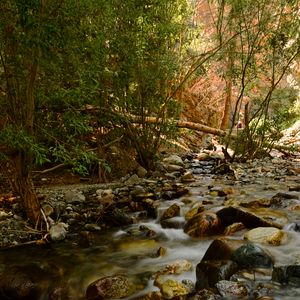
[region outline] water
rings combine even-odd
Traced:
[[[118,274],[125,274],[138,279],[144,289],[134,296],[148,292],[158,290],[153,284],[152,274],[162,269],[165,265],[173,263],[178,260],[187,260],[193,264],[192,270],[176,276],[177,280],[188,279],[196,281],[195,268],[209,246],[213,238],[193,239],[184,233],[182,229],[163,229],[157,220],[146,220],[125,228],[96,233],[92,234],[92,244],[86,248],[78,243],[77,239],[69,239],[60,243],[56,243],[46,246],[30,246],[2,251],[0,257],[0,271],[10,265],[25,265],[36,264],[47,270],[52,269],[70,289],[70,300],[85,300],[85,290],[89,284],[100,277]],[[281,246],[264,246],[276,258],[276,264],[294,264],[300,260],[300,234],[292,230],[291,226],[283,228],[287,235],[287,241]],[[236,200],[245,200],[249,201],[273,197],[278,191],[286,191],[287,182],[276,182],[276,190],[265,189],[269,182],[258,182],[257,184],[241,185],[233,185],[236,192],[234,196]],[[208,193],[207,185],[213,182],[211,178],[198,179],[199,185],[191,188],[191,193],[188,197],[200,202],[204,199],[213,199]],[[127,234],[128,230],[138,228],[142,224],[157,233],[153,239],[138,238]],[[293,287],[278,289],[275,299],[287,300],[300,298],[300,289]],[[190,208],[190,204],[183,204],[182,198],[164,202],[159,211],[159,215],[173,203],[179,203],[183,215]],[[299,211],[287,211],[289,223],[297,221],[300,216]],[[160,247],[166,248],[166,255],[158,257],[155,254]],[[222,202],[218,200],[208,207],[214,210],[221,206]],[[243,232],[238,232],[231,238],[242,239]],[[182,221],[183,216],[179,216],[178,221]],[[214,184],[225,184],[221,181]],[[40,300],[46,300],[47,296]]]

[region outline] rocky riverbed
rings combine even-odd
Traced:
[[[147,175],[143,169],[137,174],[128,175],[118,182],[104,185],[81,185],[39,189],[39,195],[49,228],[47,232],[32,228],[23,219],[22,211],[12,194],[1,200],[0,219],[0,241],[4,260],[0,260],[0,299],[59,299],[117,299],[121,298],[152,299],[292,299],[300,286],[299,254],[296,249],[300,244],[300,200],[300,160],[296,157],[286,159],[277,155],[272,158],[232,164],[223,163],[221,151],[203,151],[182,156],[168,155],[157,166],[157,171]],[[27,247],[34,247],[34,251],[52,254],[47,247],[63,247],[67,245],[68,251],[77,248],[86,255],[86,260],[91,259],[88,250],[104,252],[106,246],[123,267],[104,271],[80,283],[80,289],[76,290],[78,283],[74,278],[84,276],[76,273],[72,279],[66,275],[70,267],[60,267],[56,260],[54,266],[41,262],[41,258],[35,258],[27,265],[12,257],[26,251]],[[282,286],[292,286],[294,290],[288,290],[288,298],[282,298]],[[105,261],[113,259],[106,253]],[[90,273],[93,268],[89,263]]]

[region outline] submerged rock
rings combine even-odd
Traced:
[[[180,206],[178,204],[174,203],[175,204],[172,204],[169,208],[165,210],[161,217],[161,220],[164,220],[178,216],[179,216],[180,212]]]
[[[169,279],[162,283],[162,284],[160,288],[162,294],[164,298],[168,299],[172,299],[176,297],[187,295],[189,293],[189,289],[183,284],[173,279]]]

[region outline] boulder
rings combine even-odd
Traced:
[[[231,259],[241,266],[241,267],[246,269],[263,268],[272,268],[274,263],[273,258],[259,246],[251,243],[246,243],[234,251],[233,256],[232,254]]]
[[[52,241],[60,241],[65,239],[67,234],[68,225],[62,222],[61,222],[53,224],[50,228],[49,233]]]
[[[196,266],[196,291],[205,288],[211,288],[215,286],[215,284],[221,280],[229,279],[233,274],[237,272],[240,268],[238,264],[230,260],[203,260]]]
[[[218,216],[213,212],[203,212],[197,214],[189,220],[186,223],[184,227],[184,232],[191,236],[192,237],[199,237],[217,235],[222,233],[224,229]]]
[[[124,276],[120,275],[112,276],[103,277],[91,283],[88,287],[86,291],[86,299],[89,300],[114,299],[119,299],[128,297],[135,292],[135,288],[133,283],[129,279]]]
[[[82,192],[74,191],[70,190],[65,193],[65,199],[67,203],[74,204],[78,204],[83,203],[86,199]]]
[[[217,213],[224,227],[231,225],[231,224],[240,222],[244,224],[246,228],[267,227],[275,227],[281,229],[288,221],[285,214],[280,212],[262,208],[253,210],[248,209],[236,206],[231,206],[220,209]]]

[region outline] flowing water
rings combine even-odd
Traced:
[[[195,267],[200,261],[213,238],[194,239],[185,234],[182,229],[163,229],[158,220],[143,220],[143,221],[125,228],[93,233],[93,241],[89,247],[84,247],[75,239],[69,238],[63,242],[41,247],[31,246],[0,251],[0,272],[8,265],[25,265],[36,264],[48,270],[52,268],[55,272],[59,273],[64,282],[70,289],[70,300],[77,300],[85,299],[85,291],[89,283],[104,276],[120,274],[136,278],[144,288],[139,294],[144,294],[145,292],[158,290],[153,284],[150,274],[160,270],[163,266],[173,263],[178,260],[187,260],[193,264],[193,269],[178,276],[178,279],[189,279],[196,282]],[[277,192],[287,191],[288,181],[274,182],[264,178],[254,184],[246,184],[234,185],[236,200],[254,200],[273,197]],[[287,232],[288,239],[282,246],[266,246],[276,260],[277,264],[293,264],[300,259],[300,233],[291,230],[291,226],[287,226],[283,229]],[[209,184],[221,185],[228,184],[228,182],[215,182],[211,177],[199,177],[190,189],[191,193],[189,197],[198,201],[214,199],[213,204],[208,205],[207,209],[217,210],[225,199],[213,197],[206,192]],[[143,239],[128,235],[128,230],[136,228],[143,224],[157,233],[154,239]],[[275,299],[287,300],[300,298],[300,289],[293,287],[278,289]],[[190,208],[179,199],[164,201],[159,213],[176,201],[181,207],[182,216],[178,217],[178,222],[183,221],[183,215]],[[300,220],[300,214],[296,211],[288,211],[289,223]],[[158,257],[155,254],[159,247],[163,247],[167,250],[166,255]],[[244,231],[236,233],[232,238],[242,239]],[[300,179],[291,177],[290,182]],[[46,294],[43,299],[47,299]],[[30,272],[30,266],[27,271]],[[271,189],[270,186],[276,187]]]

